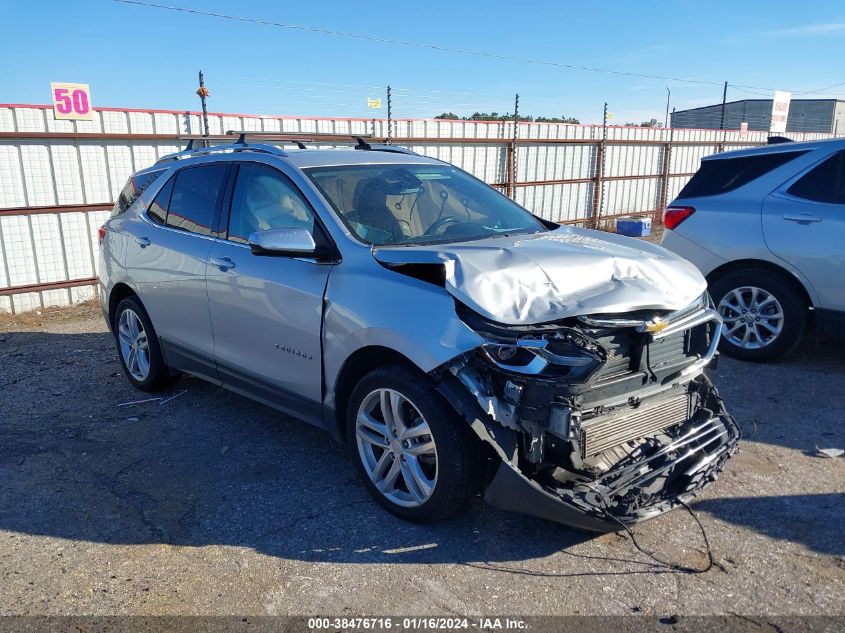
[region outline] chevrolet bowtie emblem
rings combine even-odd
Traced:
[[[664,321],[656,321],[645,324],[644,331],[651,333],[658,333],[665,329],[668,325],[668,322]]]

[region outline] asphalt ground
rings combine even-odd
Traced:
[[[808,337],[793,356],[765,366],[722,359],[714,379],[746,437],[723,476],[693,504],[709,539],[715,564],[707,573],[682,573],[647,559],[625,534],[588,535],[537,519],[500,512],[476,498],[456,519],[432,526],[410,525],[389,515],[372,501],[358,480],[345,449],[319,430],[198,380],[183,378],[165,396],[181,394],[168,402],[117,406],[146,396],[134,390],[120,371],[114,343],[93,304],[0,318],[0,615],[423,615],[691,615],[738,614],[751,621],[785,615],[845,615],[845,458],[820,458],[815,448],[845,448],[845,343]],[[708,561],[701,533],[690,515],[681,509],[635,527],[640,546],[667,561],[702,569]]]

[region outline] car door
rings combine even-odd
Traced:
[[[210,314],[213,325],[215,358],[221,378],[231,388],[244,391],[299,414],[318,413],[322,400],[322,374],[321,331],[324,294],[331,265],[314,259],[254,254],[247,242],[249,235],[262,230],[298,227],[308,229],[318,244],[326,241],[325,233],[309,203],[291,180],[277,169],[261,163],[244,162],[235,166],[221,222],[221,238],[215,242],[209,254],[207,278]]]
[[[212,228],[215,214],[219,212],[228,166],[220,164],[187,167],[177,171],[157,194],[149,209],[141,215],[141,221],[134,224],[126,266],[161,341],[168,364],[190,371],[194,363],[199,363],[198,371],[214,376],[213,355],[213,339],[206,286],[206,269],[208,256],[213,244]]]
[[[845,150],[827,157],[768,196],[763,203],[763,231],[767,246],[776,255],[792,265],[811,282],[819,297],[819,307],[845,311],[845,246]]]

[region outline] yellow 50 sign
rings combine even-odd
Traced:
[[[91,105],[89,85],[74,83],[60,83],[52,82],[51,87],[55,119],[66,120],[91,120],[93,116],[93,109]]]

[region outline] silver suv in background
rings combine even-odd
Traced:
[[[356,149],[290,150],[240,140],[232,145],[191,150],[167,157],[131,178],[101,232],[100,299],[127,377],[140,390],[165,388],[183,371],[322,427],[347,444],[368,491],[388,510],[410,520],[433,521],[461,508],[481,488],[492,504],[591,530],[606,531],[665,512],[691,498],[718,475],[737,445],[739,430],[703,370],[716,352],[722,322],[706,294],[704,278],[691,264],[657,246],[616,235],[559,226],[534,216],[486,184],[451,165],[393,146],[358,141]]]
[[[796,143],[790,142],[714,155],[703,159],[701,167],[665,212],[663,245],[695,264],[707,278],[712,297],[725,324],[720,348],[729,355],[745,360],[762,361],[778,357],[795,347],[809,323],[822,335],[842,336],[845,331],[845,139]]]

